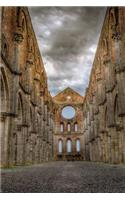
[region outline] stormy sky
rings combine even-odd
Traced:
[[[62,90],[67,87],[71,87],[82,95],[84,95],[87,85],[88,87],[89,77],[90,73],[99,38],[100,33],[104,19],[106,8],[104,7],[29,7],[29,10],[31,17],[32,22],[37,39],[46,71],[47,72],[49,89],[52,95],[53,96]]]

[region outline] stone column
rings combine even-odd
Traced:
[[[9,129],[8,131],[9,125],[9,118],[6,116],[2,116],[1,114],[0,119],[0,165],[5,167],[8,166],[8,155],[9,157],[8,152],[8,133]]]
[[[125,165],[125,116],[123,119],[124,130],[123,133],[123,145],[122,149],[123,155],[123,162]]]
[[[67,148],[67,138],[63,138],[63,160],[66,160]]]
[[[2,7],[0,7],[0,56],[1,54],[1,36],[2,30],[1,32],[2,22],[1,24],[2,20]]]
[[[92,142],[89,142],[89,149],[90,157],[90,161],[93,161],[92,152]]]
[[[22,165],[23,161],[23,141],[22,126],[20,125],[18,125],[17,130],[17,163],[16,164],[18,165]]]
[[[107,132],[104,132],[105,138],[105,162],[108,163],[108,137]]]
[[[20,66],[19,60],[20,56],[20,46],[23,40],[23,35],[19,32],[21,31],[16,30],[18,31],[14,32],[13,39],[14,43],[14,47],[13,52],[14,50],[13,59],[13,70],[12,68],[14,75],[13,79],[12,82],[13,80],[13,85],[11,87],[11,93],[14,94],[10,97],[12,98],[11,101],[12,105],[11,103],[11,108],[12,112],[13,112],[17,114],[17,110],[18,98],[17,98],[19,86],[19,76],[21,75]]]
[[[115,129],[116,128],[112,128],[110,129],[111,135],[111,163],[116,164],[118,163],[118,142],[117,133]]]
[[[98,142],[97,138],[95,139],[96,143],[96,161],[100,162],[99,161],[99,151],[98,146]]]
[[[8,149],[9,153],[9,163],[10,165],[14,164],[13,161],[14,163],[13,157],[14,153],[13,140],[13,136],[16,126],[16,124],[14,118],[15,116],[16,118],[18,106],[18,98],[17,98],[19,86],[19,77],[21,73],[19,67],[19,53],[20,45],[23,40],[23,36],[20,32],[16,30],[13,35],[14,49],[11,50],[14,52],[13,55],[12,72],[13,70],[12,79],[10,85],[10,108],[11,116],[10,120],[9,135]]]
[[[98,137],[96,138],[97,142],[97,146],[98,156],[98,161],[100,161],[100,156],[101,158],[100,153],[101,155],[100,142],[100,138]]]

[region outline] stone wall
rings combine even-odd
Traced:
[[[84,150],[85,160],[96,161],[100,161],[110,163],[125,163],[125,7],[113,7],[107,9],[105,18],[100,37],[98,46],[94,61],[90,79],[89,85],[86,91],[86,95],[85,95],[83,112],[84,114]]]
[[[0,149],[1,155],[0,160],[1,166],[6,167],[16,165],[22,165],[39,163],[53,159],[57,160],[61,157],[58,154],[58,142],[63,140],[63,153],[61,159],[67,160],[66,143],[69,138],[72,142],[73,146],[71,156],[72,160],[81,159],[92,161],[98,161],[110,163],[125,163],[125,7],[114,7],[108,8],[106,14],[99,41],[91,73],[89,85],[84,98],[70,88],[68,88],[52,98],[48,90],[46,74],[32,25],[29,13],[27,7],[0,7],[0,25],[1,29],[0,40],[1,45],[0,52],[1,56],[0,69],[0,97],[1,101],[0,120]],[[72,105],[75,109],[77,114],[72,120],[67,120],[61,117],[62,108],[68,105]],[[76,141],[78,138],[81,142],[81,146],[80,155],[76,150]],[[79,129],[74,133],[74,126],[77,122]],[[61,123],[65,126],[63,133],[60,131]],[[68,122],[71,126],[71,131],[67,131]]]
[[[83,107],[83,100],[84,98],[76,92],[70,88],[67,88],[61,92],[54,97],[53,100],[55,104],[55,115],[54,119],[55,123],[54,134],[54,159],[57,160],[83,160],[83,143],[84,145],[83,136],[83,111],[82,113]],[[65,118],[62,114],[62,110],[67,106],[70,106],[74,108],[75,110],[75,114],[73,118],[69,119]],[[67,150],[68,142],[72,143],[71,144],[71,152],[68,152]],[[77,146],[77,142],[81,143],[80,144],[80,148],[78,152]],[[62,151],[60,152],[59,150],[60,146],[59,148],[60,142],[62,145]]]
[[[1,150],[1,160],[0,158],[1,165],[5,167],[13,165],[23,165],[36,163],[40,163],[43,161],[47,161],[52,159],[53,155],[53,130],[54,126],[53,115],[53,111],[54,105],[52,101],[52,98],[48,90],[46,73],[44,67],[32,25],[29,13],[27,7],[0,7],[1,15],[1,41],[1,61],[0,65],[1,89],[1,110],[0,114]]]

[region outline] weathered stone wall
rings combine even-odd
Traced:
[[[84,148],[85,159],[92,161],[100,161],[110,163],[125,163],[125,7],[114,7],[108,8],[102,29],[98,46],[94,61],[90,79],[89,86],[87,89],[84,102],[84,140],[85,141]]]
[[[1,157],[0,161],[2,166],[21,165],[31,164],[35,163],[39,163],[43,161],[51,160],[53,156],[53,149],[52,145],[53,141],[53,130],[54,126],[53,115],[53,105],[51,96],[48,90],[47,83],[47,79],[46,74],[40,54],[36,38],[33,29],[30,17],[27,8],[23,7],[2,7],[1,10],[1,65],[0,69],[1,75],[1,110],[0,114],[1,152]]]
[[[84,142],[83,139],[83,111],[82,113],[83,107],[83,97],[70,88],[67,88],[61,92],[54,97],[53,100],[55,104],[55,115],[54,122],[55,120],[54,139],[54,159],[57,160],[83,160],[83,146]],[[67,106],[72,106],[75,110],[75,115],[73,118],[69,119],[64,118],[62,115],[62,109]],[[71,153],[67,152],[67,143],[69,139],[71,142]],[[76,144],[78,139],[80,142],[80,150],[81,151],[77,152]],[[62,152],[59,152],[59,142],[62,142]],[[75,125],[77,125],[77,129],[75,129]],[[70,127],[68,130],[68,123]],[[62,129],[61,127],[62,125]]]
[[[61,158],[62,160],[71,159],[81,159],[93,161],[100,161],[110,163],[125,163],[125,7],[108,8],[102,29],[98,46],[94,61],[89,84],[84,98],[71,89],[69,87],[53,98],[51,96],[48,90],[46,73],[43,64],[27,7],[4,7],[0,9],[0,26],[1,30],[0,39],[0,52],[1,56],[0,69],[0,96],[1,102],[0,109],[0,151],[1,153],[0,162],[2,166],[21,165],[31,164],[51,160],[54,152],[54,159],[57,160]],[[63,106],[72,105],[76,110],[76,116],[70,120],[63,119],[61,113]],[[72,152],[69,159],[66,149],[66,143],[69,138],[72,142]],[[61,156],[58,153],[58,143],[60,139],[63,143],[63,152]],[[80,153],[76,152],[76,141],[78,138],[81,143],[81,148]],[[74,124],[78,123],[78,131],[74,132]],[[71,126],[71,131],[67,132],[67,126],[69,122]],[[63,134],[60,130],[61,122],[64,126]]]

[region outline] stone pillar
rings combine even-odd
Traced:
[[[100,162],[100,146],[98,145],[100,145],[99,141],[99,137],[97,137],[96,140],[97,149],[98,153],[98,160],[96,161]]]
[[[99,161],[99,154],[98,145],[97,138],[95,138],[95,161]]]
[[[116,164],[118,163],[118,140],[117,133],[115,129],[116,128],[112,128],[110,129],[111,135],[111,163]]]
[[[67,148],[67,138],[64,138],[63,141],[63,160],[66,160]]]
[[[72,142],[72,155],[75,155],[76,153],[76,140],[73,139]]]
[[[15,165],[14,156],[15,152],[15,148],[14,139],[16,132],[16,128],[15,117],[13,116],[14,117],[10,117],[10,121],[8,129],[9,128],[8,132],[9,130],[8,143],[8,166],[11,166]]]
[[[9,125],[9,117],[5,116],[0,116],[0,165],[2,166],[6,166],[4,167],[8,166],[8,155],[9,157],[8,152],[8,142],[9,136],[8,134],[9,130],[8,131]]]
[[[43,140],[41,139],[40,152],[40,162],[43,162]]]
[[[118,139],[119,137],[118,142],[119,140],[119,146],[118,144],[119,148],[119,163],[122,163],[123,161],[123,154],[124,140],[124,131],[119,131],[118,134]]]
[[[45,163],[45,150],[46,152],[45,145],[45,139],[43,142],[43,160]]]
[[[23,35],[19,32],[21,31],[16,30],[16,32],[14,32],[13,39],[14,43],[14,47],[13,52],[14,50],[13,59],[13,69],[12,69],[14,73],[14,76],[12,82],[13,80],[13,85],[9,88],[11,88],[11,94],[12,92],[11,99],[11,111],[15,113],[16,115],[17,113],[17,104],[18,98],[17,98],[19,86],[19,75],[21,74],[20,67],[19,59],[20,57],[20,46],[23,40]]]
[[[125,165],[125,116],[123,119],[124,130],[123,133],[123,145],[122,149],[123,155],[123,162]]]
[[[93,161],[92,152],[93,148],[92,147],[92,142],[89,142],[89,149],[90,157],[90,161]]]
[[[108,137],[107,132],[104,133],[105,137],[105,162],[108,163]]]
[[[2,30],[1,32],[2,22],[1,24],[2,20],[2,7],[0,7],[0,56],[1,54],[1,36]]]
[[[118,114],[121,116],[125,115],[125,89],[124,85],[125,81],[125,71],[120,71],[119,67],[117,70],[117,76],[116,74],[117,80],[118,94],[118,105],[119,111],[118,109]]]
[[[111,136],[110,135],[106,136],[109,138],[107,138],[108,142],[107,140],[107,146],[108,156],[107,160],[108,158],[108,163],[111,163]]]
[[[22,126],[20,125],[18,125],[17,130],[17,161],[16,165],[22,165],[23,161],[23,139]]]
[[[6,154],[4,151],[4,143],[5,135],[4,137],[5,129],[5,117],[1,116],[0,117],[0,165],[2,166],[6,165],[5,158],[4,158]]]

